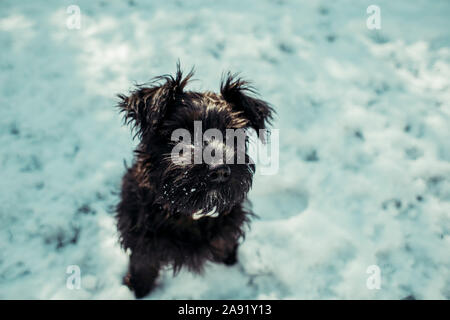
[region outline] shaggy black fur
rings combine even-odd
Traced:
[[[121,100],[118,106],[124,114],[125,122],[132,125],[140,142],[135,152],[133,167],[128,168],[123,178],[120,202],[117,207],[117,223],[122,247],[131,252],[128,274],[124,277],[124,281],[138,298],[146,295],[154,288],[160,269],[167,266],[172,266],[175,274],[183,265],[193,272],[201,272],[205,261],[221,262],[230,265],[235,264],[239,237],[244,235],[244,226],[253,214],[244,207],[247,193],[251,187],[254,165],[248,161],[244,164],[231,164],[228,181],[213,181],[207,164],[176,165],[171,161],[170,154],[175,142],[170,139],[174,129],[183,128],[194,132],[194,120],[201,121],[203,132],[212,127],[222,131],[225,138],[225,129],[253,128],[257,131],[265,128],[272,117],[273,110],[267,103],[255,97],[253,89],[244,81],[228,73],[222,80],[220,94],[209,92],[202,93],[183,90],[193,75],[192,71],[184,78],[178,64],[176,76],[165,75],[155,78],[153,82],[144,86],[139,86],[127,96],[119,95]],[[208,210],[217,207],[218,217],[203,217],[195,221],[191,215],[199,209]]]

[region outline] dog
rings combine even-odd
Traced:
[[[171,155],[177,141],[173,141],[173,132],[180,128],[190,133],[195,132],[194,123],[200,124],[203,130],[214,129],[226,135],[228,129],[248,131],[253,128],[258,134],[269,126],[275,111],[270,104],[258,98],[256,91],[248,82],[231,73],[223,74],[219,93],[186,91],[185,87],[193,77],[193,69],[184,77],[178,63],[175,76],[165,75],[154,78],[150,83],[136,86],[128,95],[119,94],[118,108],[124,117],[124,123],[131,126],[139,141],[131,168],[127,167],[123,177],[119,203],[115,209],[121,247],[129,253],[129,267],[123,281],[134,293],[137,299],[144,297],[155,288],[158,275],[163,268],[172,267],[175,276],[182,266],[193,272],[201,273],[206,261],[234,265],[237,261],[237,252],[239,241],[244,235],[244,229],[254,215],[248,207],[247,193],[251,188],[255,165],[247,153],[247,142],[241,150],[233,142],[231,147],[224,144],[221,138],[212,137],[194,145],[184,142],[183,147],[187,148],[181,158],[190,161],[195,153],[209,147],[213,153],[225,150],[227,155],[224,160],[211,164],[174,161]],[[245,163],[225,163],[225,160],[235,160],[239,150],[244,152]],[[264,139],[260,133],[259,139]]]

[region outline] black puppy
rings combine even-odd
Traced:
[[[235,137],[231,145],[224,142],[227,129],[242,129],[253,128],[259,133],[272,118],[273,109],[265,102],[253,96],[254,90],[244,81],[230,74],[223,78],[220,93],[183,91],[193,74],[192,70],[184,79],[178,65],[175,77],[167,75],[157,77],[150,85],[138,87],[127,96],[119,95],[121,100],[118,105],[127,124],[131,123],[140,142],[135,152],[135,157],[132,167],[128,168],[123,178],[120,202],[117,207],[117,223],[122,247],[131,252],[128,274],[124,277],[124,281],[138,298],[147,295],[153,288],[160,269],[167,266],[172,266],[175,274],[183,265],[193,272],[201,272],[205,261],[221,262],[230,265],[235,264],[239,237],[244,235],[244,226],[253,214],[243,206],[251,185],[255,167],[246,152],[247,144],[243,147],[245,162],[237,162],[239,147]],[[200,124],[203,131],[213,128],[223,133],[223,139],[211,136],[208,140],[202,135],[200,143],[173,139],[173,132],[179,128],[195,136],[195,123]],[[210,163],[190,161],[208,146],[213,153],[225,150],[224,161]],[[178,154],[184,161],[175,161],[173,150],[179,142],[185,148]]]

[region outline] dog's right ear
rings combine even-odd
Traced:
[[[151,82],[150,86],[142,85],[137,85],[135,90],[132,90],[128,96],[121,94],[117,95],[121,100],[117,106],[124,115],[124,121],[127,125],[131,123],[132,127],[136,132],[135,136],[141,138],[146,135],[155,133],[169,110],[176,102],[183,92],[184,88],[192,77],[194,72],[191,70],[186,77],[183,77],[179,64],[177,64],[177,70],[175,78],[170,75],[165,75],[154,78]]]

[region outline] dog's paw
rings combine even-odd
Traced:
[[[137,282],[132,278],[130,273],[127,273],[123,278],[123,279],[122,283],[128,287],[134,294],[137,299],[138,299],[142,298],[146,296],[152,291],[153,287],[153,285],[146,285],[141,282]]]
[[[127,286],[128,288],[132,289],[131,284],[131,277],[130,273],[128,273],[123,277],[122,282],[122,284]]]
[[[136,287],[133,291],[136,298],[136,299],[140,299],[145,297],[146,296],[150,293],[152,288]]]
[[[237,263],[237,245],[230,254],[222,261],[225,265],[230,266],[231,266]]]
[[[237,263],[237,259],[236,256],[230,256],[226,258],[223,262],[225,265],[230,266],[235,265]]]

